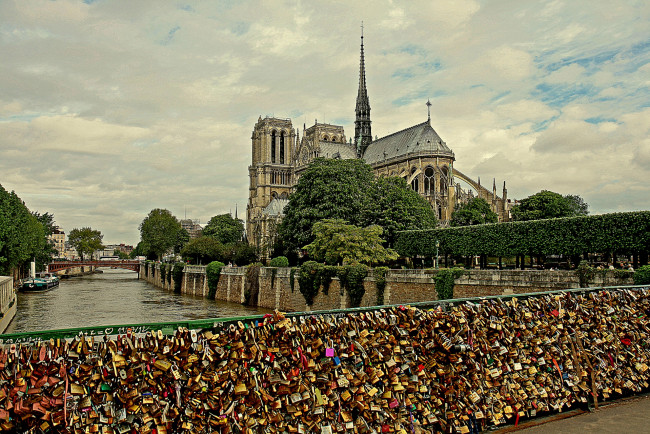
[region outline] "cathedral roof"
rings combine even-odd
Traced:
[[[262,213],[265,215],[276,216],[285,214],[283,211],[289,200],[287,199],[274,198],[263,210]]]
[[[454,154],[431,126],[429,120],[422,123],[373,141],[368,147],[363,155],[363,159],[369,164],[373,165],[382,161],[400,157],[415,153],[420,153],[453,157]]]
[[[354,145],[349,144],[345,143],[327,142],[319,142],[320,152],[319,156],[327,158],[353,159],[357,159],[356,149]]]

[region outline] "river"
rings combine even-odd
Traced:
[[[17,313],[5,333],[12,333],[67,328],[202,319],[251,315],[269,313],[268,309],[247,307],[240,304],[209,300],[199,297],[176,294],[156,287],[138,278],[135,272],[118,269],[103,269],[104,272],[85,276],[62,279],[59,286],[48,291],[37,293],[18,293]]]

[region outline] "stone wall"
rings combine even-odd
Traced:
[[[578,277],[574,271],[526,270],[467,270],[464,275],[457,279],[454,291],[454,298],[466,298],[493,295],[516,294],[575,288],[580,287]],[[300,291],[296,272],[292,291],[290,268],[274,268],[260,268],[257,284],[258,291],[256,300],[251,300],[251,304],[266,308],[289,312],[341,309],[351,307],[347,291],[341,289],[338,278],[333,279],[326,295],[322,287],[311,306],[307,306]],[[406,304],[437,299],[434,278],[437,270],[429,269],[409,269],[407,270],[389,270],[386,276],[386,286],[384,292],[384,304]],[[245,300],[246,280],[246,267],[223,267],[215,297],[218,300],[241,303]],[[184,271],[184,275],[181,293],[206,297],[209,291],[204,266],[187,266]],[[145,273],[145,266],[141,267],[140,277],[157,286],[169,290],[174,290],[174,283],[161,282],[159,264],[148,264],[149,272]],[[589,286],[593,287],[627,285],[633,284],[632,278],[616,278],[613,272],[604,276],[598,273]],[[365,292],[360,306],[372,306],[377,304],[378,295],[375,279],[370,277],[365,280]]]

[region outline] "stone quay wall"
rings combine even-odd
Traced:
[[[255,281],[248,284],[247,267],[223,267],[214,299],[238,303],[245,302],[247,289],[252,295],[249,304],[285,312],[300,312],[320,310],[343,309],[351,307],[349,295],[341,286],[338,278],[333,278],[326,295],[322,286],[311,307],[307,305],[299,289],[298,272],[293,273],[293,286],[291,268],[262,267]],[[454,298],[464,298],[549,291],[576,288],[580,286],[576,271],[526,270],[468,270],[455,281]],[[437,271],[432,269],[409,269],[405,270],[389,270],[386,275],[386,284],[383,296],[384,304],[404,304],[437,300],[434,277]],[[207,297],[209,292],[204,266],[185,266],[180,293]],[[172,278],[162,281],[159,264],[147,263],[140,268],[140,278],[158,287],[173,291],[175,286]],[[589,283],[590,287],[633,285],[632,277],[619,278],[612,272],[598,274]],[[365,293],[361,302],[362,307],[377,305],[378,293],[375,278],[369,277],[364,281]]]

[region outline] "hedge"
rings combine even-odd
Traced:
[[[502,256],[552,254],[577,255],[587,252],[646,252],[650,250],[650,211],[632,212],[518,222],[510,222],[470,226],[398,232],[395,248],[401,256],[408,257],[423,256],[433,258],[436,254],[436,241],[439,241],[438,253],[467,256],[472,255],[487,255]]]

